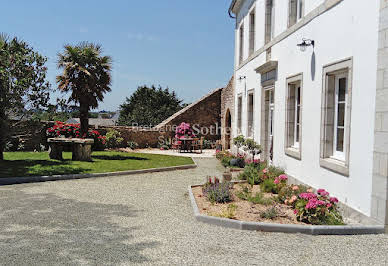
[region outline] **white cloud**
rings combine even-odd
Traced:
[[[141,41],[156,41],[157,39],[157,37],[152,35],[139,33],[130,33],[127,35],[128,39],[132,40]]]

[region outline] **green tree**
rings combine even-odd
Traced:
[[[130,98],[127,97],[125,102],[120,107],[119,125],[131,125],[135,124],[142,125],[150,125],[155,126],[175,113],[183,108],[182,100],[178,99],[175,92],[170,92],[168,88],[164,89],[153,86],[149,87],[145,86],[141,86],[132,94]]]
[[[6,34],[0,34],[0,160],[4,160],[3,152],[7,138],[9,137],[11,132],[10,123],[11,115],[19,117],[22,117],[34,110],[40,109],[48,104],[49,97],[50,85],[46,80],[46,73],[47,69],[45,66],[47,59],[32,49],[27,43],[16,38],[10,39]]]
[[[98,102],[103,100],[105,93],[111,91],[111,69],[112,61],[111,57],[102,55],[102,50],[100,45],[86,42],[83,42],[75,46],[69,45],[65,45],[63,53],[58,53],[58,61],[57,65],[59,69],[63,69],[63,73],[57,77],[58,88],[63,92],[71,92],[69,102],[79,103],[80,111],[80,121],[81,125],[80,129],[82,135],[88,132],[89,123],[88,116],[90,110],[98,107]]]

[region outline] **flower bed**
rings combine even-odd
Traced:
[[[240,183],[236,184],[232,183],[220,183],[217,178],[209,178],[206,184],[201,187],[194,187],[193,192],[199,209],[202,214],[245,221],[264,222],[269,222],[283,224],[301,224],[324,225],[345,225],[337,207],[338,200],[334,197],[330,197],[329,193],[322,189],[314,193],[312,189],[308,187],[300,185],[288,185],[287,182],[288,177],[283,173],[276,176],[272,177],[279,169],[264,168],[261,171],[259,166],[257,170],[263,173],[259,179],[258,184]]]

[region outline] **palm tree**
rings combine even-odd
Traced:
[[[56,80],[58,84],[58,88],[63,92],[71,92],[69,100],[80,104],[80,128],[82,137],[86,135],[88,131],[89,122],[88,118],[89,110],[98,107],[98,102],[103,100],[104,96],[104,93],[111,91],[111,73],[112,60],[110,56],[101,56],[102,50],[100,45],[86,42],[83,42],[75,46],[65,45],[63,53],[58,53],[58,60],[57,65],[59,69],[63,69],[62,75],[57,76]]]

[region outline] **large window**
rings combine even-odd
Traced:
[[[250,55],[254,52],[255,48],[255,9],[253,9],[250,14],[249,19],[250,19],[249,36],[249,55]]]
[[[240,27],[239,32],[239,64],[241,64],[243,60],[244,43],[244,27],[243,23]]]
[[[238,96],[237,107],[237,113],[238,111],[237,118],[237,132],[238,130],[237,134],[241,134],[242,130],[241,132],[242,124],[242,96]]]
[[[304,0],[289,0],[289,27],[297,23],[304,15]]]
[[[301,160],[301,154],[302,122],[302,74],[297,75],[287,79],[287,86],[286,115],[286,136],[285,151],[287,155],[294,157]]]
[[[265,15],[265,43],[267,43],[271,41],[273,36],[274,14],[274,9],[273,0],[266,0]]]
[[[351,103],[352,59],[348,59],[331,65],[325,66],[323,71],[324,77],[324,84],[322,98],[322,120],[321,143],[321,166],[325,167],[345,175],[349,174],[350,133]]]
[[[248,132],[248,137],[253,137],[254,133],[254,95],[253,91],[251,92],[249,92],[248,97]]]

